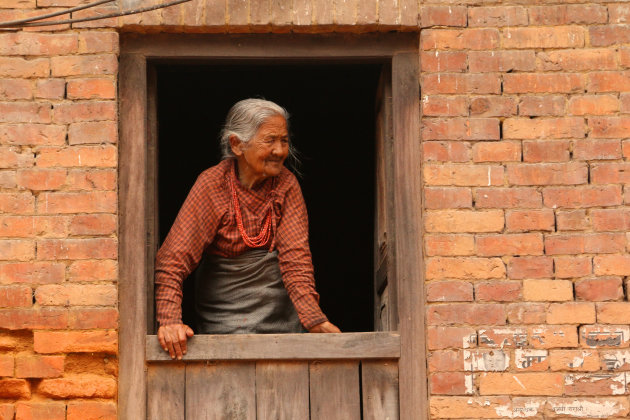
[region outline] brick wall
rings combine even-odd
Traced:
[[[625,284],[630,272],[630,186],[630,49],[622,45],[630,40],[630,5],[612,2],[546,4],[523,0],[508,5],[483,1],[481,5],[441,2],[354,0],[281,1],[195,0],[185,5],[124,18],[0,34],[0,419],[112,419],[116,418],[117,336],[117,59],[119,30],[209,32],[422,30],[421,42],[424,169],[427,336],[431,418],[595,417],[620,418],[630,413],[630,311]],[[79,4],[79,0],[3,0],[0,5],[0,22]],[[98,13],[114,12],[119,6],[104,6]],[[85,10],[74,17],[94,14]]]

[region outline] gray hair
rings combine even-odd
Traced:
[[[230,143],[230,137],[234,135],[243,143],[248,143],[258,130],[263,123],[270,117],[278,115],[284,117],[288,126],[289,120],[289,113],[282,107],[273,102],[262,99],[249,98],[238,102],[230,109],[226,118],[225,124],[220,134],[220,145],[222,153],[224,159],[234,157]],[[290,146],[289,153],[291,157],[295,157],[293,148]]]

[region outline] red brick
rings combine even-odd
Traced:
[[[499,185],[503,184],[503,167],[498,165],[426,165],[424,169],[424,180],[427,185],[462,186],[482,186]]]
[[[99,143],[117,143],[118,130],[116,122],[84,122],[80,123],[71,124],[68,131],[68,141],[70,145],[78,144]]]
[[[101,239],[67,239],[63,240],[53,239],[46,239],[37,241],[37,258],[41,260],[62,259],[113,259],[117,257],[117,241],[112,238],[103,238]]]
[[[605,6],[597,5],[590,5],[581,4],[577,5],[565,5],[543,6],[537,6],[529,8],[530,25],[553,25],[576,24],[603,23],[607,23],[607,12]]]
[[[0,188],[3,188],[12,189],[16,188],[16,172],[14,171],[0,171]]]
[[[462,27],[466,26],[467,20],[467,8],[464,6],[441,6],[425,5],[420,7],[420,17],[421,27],[444,26],[449,26]]]
[[[30,78],[41,77],[48,77],[50,72],[50,63],[49,59],[45,58],[29,60],[19,57],[0,57],[0,77]]]
[[[0,102],[0,122],[13,123],[42,123],[46,124],[51,122],[51,104],[31,102]],[[12,144],[11,139],[15,138],[15,132],[20,130],[23,125],[19,124],[20,125],[0,126],[0,142],[5,143]],[[24,126],[24,135],[32,134],[29,136],[26,144],[30,141],[31,137],[37,138],[35,133],[38,127],[31,124]],[[39,129],[44,129],[49,126],[43,126]],[[51,129],[55,129],[53,126]]]
[[[112,54],[103,54],[101,55],[87,55],[65,56],[53,56],[51,59],[51,75],[54,77],[61,77],[87,75],[95,75],[116,74],[118,66],[118,61],[116,56]]]
[[[473,302],[473,286],[471,283],[459,281],[439,281],[437,282],[429,282],[426,287],[427,299],[428,302]]]
[[[456,72],[463,72],[467,70],[467,56],[466,52],[460,51],[439,51],[426,52],[421,52],[421,67],[423,72],[447,72],[451,71]]]
[[[621,187],[616,185],[608,186],[586,186],[564,187],[551,187],[543,189],[543,201],[545,206],[555,208],[570,208],[591,207],[620,205],[622,202]]]
[[[72,329],[114,329],[118,327],[118,311],[113,308],[84,308],[82,309],[70,309],[69,314],[68,327]]]
[[[434,74],[436,73],[422,75],[421,85],[425,88],[423,93],[428,95],[435,94],[499,94],[501,90],[501,82],[499,76],[495,74],[480,73],[476,74],[443,73]]]
[[[570,160],[570,145],[569,141],[561,140],[543,140],[539,141],[523,141],[523,160],[526,162],[564,162]]]
[[[563,389],[564,375],[560,373],[505,373],[492,372],[481,375],[479,386],[479,393],[482,395],[494,395],[498,394],[519,395],[538,395],[542,396],[559,395],[563,395]]]
[[[545,71],[578,71],[601,70],[615,70],[617,67],[616,52],[611,49],[572,49],[570,50],[553,50],[545,52],[539,52],[537,55],[540,70]]]
[[[627,4],[610,4],[609,6],[608,4],[609,20],[610,23],[626,23],[630,22],[630,11]]]
[[[498,72],[525,71],[535,71],[535,53],[532,51],[469,51],[468,58],[469,71],[475,73]]]
[[[32,152],[22,152],[19,148],[13,147],[0,147],[0,166],[7,169],[32,166],[34,159]]]
[[[461,372],[442,372],[429,375],[430,389],[431,395],[463,395],[468,393],[466,389],[466,381],[465,374]]]
[[[621,183],[626,184],[630,183],[630,162],[625,163],[605,163],[592,165],[591,170],[591,182],[595,184]]]
[[[19,378],[54,378],[62,376],[64,372],[64,366],[65,356],[21,356],[16,358],[15,363],[16,363],[15,367],[16,371],[15,376]]]
[[[116,390],[116,381],[112,378],[94,375],[73,375],[58,379],[46,379],[42,380],[37,389],[38,393],[42,394],[49,397],[62,399],[71,398],[111,398],[115,396]]]
[[[521,291],[522,289],[521,282],[515,281],[494,281],[492,282],[487,282],[475,283],[475,300],[480,301],[507,302],[505,301],[517,301],[521,299]]]
[[[486,142],[476,143],[473,147],[473,162],[496,162],[521,161],[521,146],[520,142],[513,142],[503,141],[501,142]]]
[[[585,36],[585,28],[574,26],[557,27],[542,27],[514,28],[510,27],[506,28],[502,34],[502,47],[507,49],[512,48],[518,49],[541,48],[578,48],[584,46]]]
[[[13,240],[3,239],[0,243],[0,254],[3,260],[15,260],[24,261],[33,259],[35,254],[35,245],[32,241],[24,240]]]
[[[98,261],[77,261],[72,263],[68,271],[70,281],[79,281],[84,282],[108,280],[113,280],[117,279],[117,262],[110,260],[102,260]]]
[[[119,37],[117,32],[113,31],[84,31],[79,33],[79,53],[83,54],[90,53],[101,53],[106,52],[117,53],[119,50]]]
[[[548,278],[553,275],[553,259],[548,257],[539,256],[537,257],[517,257],[511,258],[508,264],[508,278],[513,279],[520,279]]]
[[[49,148],[41,149],[37,157],[36,164],[40,167],[53,167],[57,166],[74,167],[115,167],[117,160],[117,150],[115,146],[108,145],[104,146],[88,146],[82,147],[78,146],[74,146],[66,148]]]
[[[28,382],[23,379],[5,378],[0,380],[0,397],[10,399],[29,399],[31,396],[31,392],[30,387]]]
[[[116,404],[109,402],[79,401],[81,402],[69,402],[67,410],[67,420],[116,420],[117,418]]]
[[[630,302],[606,302],[606,303],[597,303],[597,322],[607,324],[630,324]]]
[[[590,117],[588,123],[591,137],[596,138],[611,138],[616,139],[622,137],[626,137],[630,136],[630,117]]]
[[[52,193],[41,193],[38,197],[38,201],[37,210],[39,214],[53,213],[55,214],[60,213],[64,214],[69,213],[98,213],[102,212],[113,213],[117,210],[117,198],[115,192],[82,192],[76,193],[54,192]]]
[[[575,291],[577,299],[591,301],[606,301],[623,299],[624,295],[621,278],[617,277],[602,277],[598,278],[594,278],[579,280],[575,282]]]
[[[533,188],[480,188],[475,190],[475,208],[538,208],[542,206],[542,201],[541,194]]]
[[[616,418],[625,417],[630,410],[626,399],[619,397],[607,397],[593,398],[579,397],[579,399],[575,397],[569,397],[565,398],[549,398],[547,404],[547,412],[551,413],[555,413],[554,415],[574,416],[577,410],[582,410],[584,417],[588,416],[590,418],[601,415],[603,408],[609,416]]]
[[[30,193],[0,193],[0,212],[11,214],[32,214],[34,209],[34,196]]]
[[[505,267],[503,262],[498,258],[451,257],[434,257],[427,259],[426,276],[426,280],[439,279],[462,279],[466,280],[477,279],[493,279],[505,277]]]
[[[528,333],[530,337],[530,343],[533,348],[544,349],[574,347],[578,347],[578,329],[576,325],[563,325],[553,326],[542,325],[538,326],[530,326],[528,329]]]
[[[73,217],[69,226],[69,230],[72,235],[109,235],[116,232],[117,227],[117,220],[114,215],[102,214],[97,214],[93,215],[78,215]]]
[[[619,51],[619,60],[621,68],[625,68],[626,69],[630,67],[630,49],[628,48],[621,48],[617,51]]]
[[[36,308],[32,309],[0,309],[0,324],[4,329],[13,330],[36,329],[58,329],[67,327],[67,312],[59,308]]]
[[[538,303],[515,303],[508,306],[508,322],[511,324],[539,324],[545,322],[546,304]]]
[[[92,121],[115,121],[117,117],[116,103],[113,101],[78,101],[74,102],[66,102],[53,105],[53,120],[58,123],[65,124],[77,122]]]
[[[38,55],[52,55],[71,54],[77,52],[78,46],[78,38],[76,34],[41,34],[20,32],[9,34],[9,33],[0,35],[0,54],[5,55],[33,56]],[[54,7],[59,5],[50,5]]]
[[[468,116],[468,99],[463,96],[435,96],[425,96],[422,100],[422,116]]]
[[[527,10],[524,7],[518,6],[484,7],[477,6],[468,8],[468,25],[471,27],[503,27],[524,26],[528,24]]]
[[[524,116],[559,116],[564,115],[565,111],[566,99],[562,96],[551,95],[547,96],[524,96],[520,98],[520,102],[518,108],[518,114]]]
[[[57,190],[65,184],[67,172],[61,169],[24,169],[17,172],[17,184],[21,187],[32,190]]]
[[[504,396],[490,397],[476,397],[468,396],[464,397],[452,396],[444,397],[434,396],[430,398],[430,411],[432,419],[443,418],[453,419],[458,418],[480,419],[481,418],[498,418],[497,410],[504,407],[511,412],[512,406],[512,402],[509,398]]]
[[[0,100],[7,100],[32,99],[33,95],[32,92],[32,86],[31,82],[25,79],[0,79]]]
[[[431,256],[465,256],[474,254],[474,237],[471,235],[427,235],[425,238],[426,255]]]
[[[594,230],[599,231],[626,231],[630,230],[630,209],[598,209],[591,211],[591,219]]]
[[[504,93],[572,93],[583,92],[585,87],[585,82],[584,78],[581,74],[569,73],[554,73],[550,74],[530,73],[511,73],[503,75],[504,83]]]
[[[422,130],[422,138],[425,140],[499,140],[500,136],[499,127],[499,120],[495,119],[481,119],[452,118],[450,119],[425,119]]]
[[[66,420],[66,408],[64,403],[55,403],[47,401],[48,402],[35,403],[31,402],[25,403],[20,403],[16,404],[16,420]]]
[[[507,231],[516,232],[539,231],[554,231],[555,221],[553,210],[548,209],[544,209],[542,210],[515,210],[506,212],[506,223]]]
[[[621,159],[622,155],[622,151],[621,142],[618,140],[581,140],[575,142],[574,146],[573,155],[574,159],[587,160]]]
[[[544,139],[557,138],[584,138],[586,127],[583,119],[578,117],[568,117],[566,118],[550,118],[540,119],[518,118],[508,118],[503,123],[503,139],[535,139],[540,138]]]
[[[67,97],[70,99],[116,99],[116,87],[114,79],[100,79],[94,78],[92,79],[72,79],[67,82]]]
[[[581,302],[572,302],[568,303],[552,303],[547,310],[547,324],[581,324],[594,323],[596,318],[595,310],[595,306],[593,303]]]
[[[630,275],[630,255],[607,255],[605,256],[595,256],[593,261],[594,267],[594,273],[597,275],[617,275],[626,276]]]
[[[13,285],[8,286],[0,286],[0,307],[4,308],[19,307],[30,307],[33,303],[33,293],[31,288],[27,286]]]
[[[474,347],[476,344],[476,330],[469,327],[428,326],[427,337],[428,337],[427,346],[429,350],[452,348],[465,348]]]
[[[443,372],[460,371],[464,365],[463,353],[460,351],[454,351],[447,350],[443,351],[434,351],[429,353],[427,359],[428,368],[429,372]]]
[[[528,164],[512,164],[507,166],[508,182],[514,185],[565,185],[586,184],[588,179],[588,169],[587,165],[583,163],[573,162],[569,163]]]
[[[611,92],[630,91],[630,72],[626,71],[610,71],[606,72],[593,72],[588,74],[588,81],[587,88],[588,92]]]
[[[557,211],[556,216],[557,230],[561,231],[568,230],[566,231],[587,230],[590,226],[590,221],[586,215],[586,210],[569,210],[567,211]]]
[[[426,161],[462,162],[466,162],[470,160],[470,146],[469,144],[456,141],[428,141],[422,143],[423,149],[423,159]]]
[[[11,145],[61,145],[65,143],[66,131],[66,127],[54,125],[30,124],[22,124],[16,125],[10,124],[0,126],[0,143]],[[0,103],[0,112],[2,107]]]
[[[630,159],[630,140],[624,140],[622,143],[622,149],[623,157],[626,159]]]
[[[482,50],[495,49],[499,47],[499,31],[496,29],[433,29],[423,30],[421,34],[421,50],[434,50],[451,49]]]
[[[616,374],[582,374],[574,374],[566,375],[565,380],[565,395],[618,395],[626,392],[626,382],[624,373]]]
[[[115,354],[118,349],[118,341],[116,331],[34,331],[34,348],[35,352],[48,354],[53,353],[64,353],[68,352],[77,353],[85,352],[90,353],[106,353]]]
[[[613,114],[619,111],[619,101],[615,95],[581,95],[579,96],[575,96],[570,99],[568,105],[568,112],[573,115],[604,115]]]
[[[116,189],[117,183],[117,175],[115,170],[109,169],[95,170],[91,169],[85,170],[79,169],[69,170],[67,182],[68,190],[112,190]]]
[[[477,236],[476,243],[477,255],[482,256],[524,255],[541,255],[543,252],[543,239],[541,234],[537,233],[524,233],[522,234],[505,234],[499,235]]]
[[[63,99],[65,95],[65,90],[66,84],[64,79],[41,79],[37,81],[35,91],[35,97],[43,99]]]
[[[623,252],[625,248],[625,238],[623,233],[598,233],[596,234],[573,234],[547,235],[545,238],[545,251],[548,255],[571,254],[598,253],[612,253]]]
[[[592,264],[591,257],[585,256],[587,257],[558,257],[554,258],[555,274],[556,278],[574,278],[587,276],[591,274],[592,270]]]
[[[39,262],[30,262],[26,263],[13,263],[0,265],[0,283],[32,283],[37,284],[58,283],[63,281],[65,277],[65,264],[61,263]]]
[[[599,352],[591,350],[552,350],[549,354],[549,363],[552,371],[595,371],[599,370],[600,362]]]
[[[455,233],[466,232],[499,232],[503,230],[504,222],[503,210],[474,211],[466,210],[443,210],[441,211],[434,211],[426,213],[425,218],[425,227],[428,232],[451,232]]]
[[[627,348],[629,344],[629,337],[628,337],[630,330],[627,325],[584,325],[579,328],[580,332],[580,343],[582,347],[591,348]]]
[[[424,201],[425,208],[430,209],[461,208],[472,208],[472,195],[470,189],[466,188],[456,188],[426,187],[424,191],[425,200]]]
[[[117,298],[117,288],[113,285],[80,285],[43,285],[38,287],[35,291],[35,299],[38,304],[44,306],[48,305],[59,306],[112,306],[116,304]]]
[[[497,304],[469,304],[449,303],[429,306],[427,313],[427,324],[432,325],[457,324],[486,325],[502,325],[506,323],[506,319],[505,306]]]

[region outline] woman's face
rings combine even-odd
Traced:
[[[276,115],[268,118],[264,122],[253,137],[248,143],[243,143],[237,140],[232,142],[232,149],[236,156],[239,163],[239,169],[241,176],[252,177],[254,182],[261,181],[269,177],[273,177],[279,175],[283,167],[283,164],[289,153],[289,140],[286,120],[281,116]]]

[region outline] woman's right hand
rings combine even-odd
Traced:
[[[171,324],[169,325],[160,326],[157,334],[160,345],[162,349],[168,352],[171,358],[181,360],[187,351],[187,339],[193,336],[194,334],[193,330],[188,326],[184,324]]]

